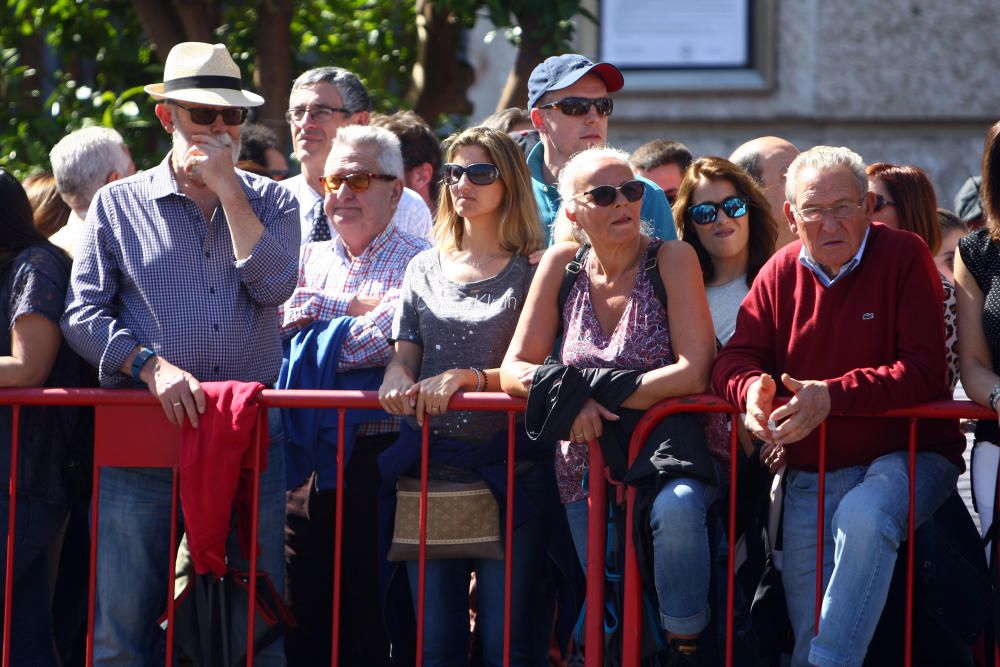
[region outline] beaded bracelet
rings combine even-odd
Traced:
[[[470,367],[470,370],[473,371],[476,376],[476,386],[475,391],[479,392],[483,390],[483,380],[484,376],[483,372],[479,369],[474,367]]]

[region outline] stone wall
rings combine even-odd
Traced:
[[[1000,33],[1000,4],[995,0],[756,0],[773,3],[773,85],[769,90],[739,91],[717,89],[629,91],[629,75],[626,71],[626,88],[615,96],[616,105],[609,141],[629,150],[652,138],[667,137],[685,142],[697,155],[726,154],[748,138],[770,134],[786,137],[801,148],[821,143],[850,146],[869,162],[884,161],[918,165],[930,172],[942,205],[951,206],[953,195],[967,176],[978,172],[984,132],[1000,115],[1000,55],[995,36]],[[477,119],[493,111],[510,59],[502,34],[485,48],[481,42],[488,25],[470,36],[470,51],[483,75],[473,92]],[[597,57],[597,28],[583,20],[579,21],[578,51]]]

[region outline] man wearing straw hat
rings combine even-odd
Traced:
[[[145,387],[158,399],[169,422],[197,426],[206,404],[200,382],[232,380],[270,384],[277,380],[281,359],[277,308],[295,288],[299,240],[298,211],[294,198],[275,182],[233,168],[239,152],[240,128],[248,107],[261,106],[263,98],[242,88],[239,68],[223,45],[189,42],[171,48],[164,69],[164,81],[144,88],[157,102],[154,113],[164,129],[172,135],[172,149],[158,166],[104,187],[97,193],[88,214],[87,227],[76,253],[62,329],[71,346],[97,367],[102,387]],[[109,468],[101,472],[95,642],[95,665],[156,665],[163,634],[155,623],[165,604],[171,491],[170,470],[138,468]],[[284,480],[283,451],[278,438],[269,448],[269,467],[260,479],[260,566],[282,587]],[[284,665],[280,642],[256,659],[258,665]],[[237,632],[244,632],[245,620],[234,623]]]

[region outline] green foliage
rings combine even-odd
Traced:
[[[150,98],[141,90],[144,84],[162,80],[162,70],[130,0],[4,0],[5,6],[0,19],[0,164],[22,178],[34,172],[49,169],[48,149],[68,132],[93,123],[113,127],[123,133],[139,168],[150,167],[162,158],[167,139],[153,115]],[[390,110],[402,107],[415,52],[415,13],[413,0],[310,0],[296,3],[291,28],[293,76],[310,67],[322,64],[335,64],[357,72],[371,92],[378,110]],[[217,1],[223,22],[213,30],[216,38],[230,49],[241,68],[245,81],[252,81],[255,27],[261,2],[274,0]]]
[[[144,110],[146,99],[140,84],[150,82],[149,67],[153,54],[128,1],[120,0],[94,0],[84,3],[71,0],[56,0],[46,3],[23,0],[6,0],[5,14],[0,22],[0,164],[22,178],[34,172],[49,169],[47,150],[67,132],[92,124],[116,127],[137,149],[152,119]]]

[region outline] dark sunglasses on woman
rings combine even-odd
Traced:
[[[613,111],[613,101],[608,97],[593,98],[577,97],[569,97],[541,105],[537,108],[544,109],[556,109],[569,116],[576,116],[587,115],[592,104],[600,116],[610,116]]]
[[[371,179],[390,181],[395,180],[395,176],[370,173],[352,173],[344,176],[328,175],[321,178],[325,193],[330,194],[337,192],[345,181],[351,191],[357,193],[362,193],[368,190],[371,184]]]
[[[447,163],[442,166],[442,175],[444,183],[448,185],[456,185],[459,181],[464,173],[470,182],[476,185],[486,186],[495,182],[499,176],[499,171],[496,165],[489,163],[474,163],[464,166],[453,163]]]
[[[594,204],[602,207],[606,207],[612,205],[616,201],[619,190],[628,202],[634,202],[640,200],[644,193],[645,185],[642,181],[636,180],[632,180],[624,183],[620,186],[616,187],[609,185],[602,185],[575,196],[577,198],[589,195]]]
[[[747,214],[748,210],[748,200],[741,196],[731,196],[720,202],[702,202],[689,208],[688,213],[690,220],[696,224],[703,225],[714,223],[717,219],[720,207],[729,218],[737,218]]]
[[[873,209],[873,212],[879,212],[885,208],[889,206],[895,206],[895,202],[889,200],[884,197],[880,194],[875,194],[875,201]]]

